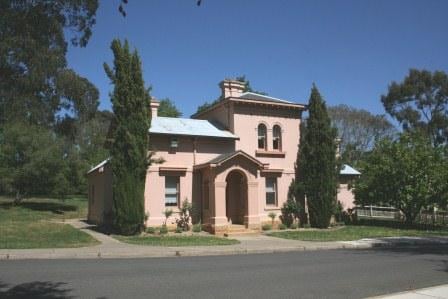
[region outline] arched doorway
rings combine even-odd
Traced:
[[[226,182],[226,215],[229,223],[236,224],[244,224],[244,219],[247,214],[247,179],[244,173],[240,171],[234,170],[227,175]]]

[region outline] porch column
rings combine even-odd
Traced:
[[[213,208],[214,214],[211,220],[213,227],[216,232],[216,227],[224,227],[227,225],[226,208],[226,182],[214,182],[214,194],[212,202],[213,202]]]
[[[260,229],[261,222],[260,224],[260,222],[258,192],[258,182],[248,182],[248,193],[247,191],[248,199],[248,214],[245,218],[245,224],[247,228],[254,229]]]

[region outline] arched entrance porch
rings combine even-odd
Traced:
[[[247,178],[245,174],[240,171],[236,170],[232,170],[226,177],[226,214],[227,220],[229,224],[245,224],[245,218],[248,214],[248,197]]]

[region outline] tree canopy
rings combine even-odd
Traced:
[[[386,111],[399,122],[405,131],[418,131],[428,137],[434,145],[446,144],[448,141],[448,75],[442,71],[431,72],[426,70],[411,69],[402,82],[398,83],[394,81],[389,85],[387,94],[380,97]]]
[[[17,119],[39,125],[53,125],[56,120],[56,114],[61,118],[61,111],[67,110],[78,115],[96,110],[98,103],[98,93],[95,87],[86,80],[67,68],[65,55],[67,51],[66,32],[70,32],[72,45],[84,47],[92,34],[92,27],[95,23],[95,15],[98,5],[97,0],[66,0],[44,1],[14,1],[0,0],[0,74],[0,124],[10,119]]]
[[[375,115],[366,110],[358,109],[342,104],[329,107],[328,112],[333,127],[337,129],[340,140],[340,149],[343,162],[353,165],[356,165],[363,155],[372,149],[377,141],[387,137],[392,137],[397,133],[393,125],[388,121],[384,115]]]
[[[428,140],[421,136],[405,134],[398,140],[393,141],[386,139],[379,142],[374,149],[361,164],[363,175],[355,182],[354,191],[357,205],[390,205],[402,211],[405,216],[406,222],[412,223],[423,208],[436,205],[443,207],[446,206],[448,194],[448,156],[443,152],[443,148],[434,148]]]
[[[69,43],[74,46],[85,47],[92,33],[98,4],[98,0],[70,0],[14,1],[0,0],[0,154],[3,163],[0,163],[1,183],[0,192],[15,195],[19,198],[36,195],[51,195],[62,197],[68,193],[86,194],[86,170],[108,156],[103,146],[110,118],[102,117],[108,113],[98,112],[99,96],[97,88],[89,81],[67,67],[66,55]]]
[[[158,109],[158,116],[167,117],[173,117],[177,118],[182,116],[182,114],[175,105],[175,103],[168,98],[166,98],[161,100],[160,101],[160,105]]]

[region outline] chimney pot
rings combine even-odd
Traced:
[[[220,85],[222,92],[222,96],[223,98],[236,97],[240,97],[242,94],[244,90],[245,86],[244,82],[241,82],[236,80],[228,79],[224,79],[220,84]]]
[[[160,102],[158,101],[153,97],[152,96],[150,105],[151,111],[151,117],[153,118],[158,117],[158,109],[160,105]]]

